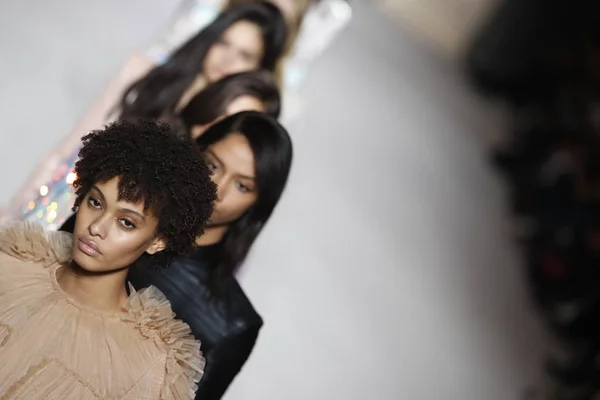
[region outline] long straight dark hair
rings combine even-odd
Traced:
[[[231,8],[223,12],[208,26],[186,42],[172,54],[167,62],[154,68],[150,72],[127,88],[122,96],[120,104],[120,118],[158,118],[164,114],[173,112],[185,91],[202,71],[204,59],[211,47],[220,39],[227,29],[237,22],[246,21],[256,24],[261,29],[264,46],[264,53],[259,68],[269,71],[273,71],[285,48],[286,38],[286,23],[283,16],[277,7],[267,2],[260,2]]]
[[[196,125],[207,125],[225,114],[228,106],[236,99],[242,96],[251,96],[259,100],[264,105],[264,113],[278,119],[281,111],[281,98],[279,90],[271,72],[263,71],[250,71],[227,76],[209,85],[195,96],[179,113],[180,118],[189,130]]]
[[[211,287],[217,294],[226,281],[232,278],[237,270],[244,261],[257,237],[269,219],[283,192],[286,185],[291,167],[293,151],[290,137],[285,129],[273,118],[263,113],[251,111],[244,111],[225,118],[207,129],[196,141],[200,146],[206,148],[223,139],[230,134],[237,133],[242,135],[248,140],[254,156],[255,164],[255,173],[257,188],[257,200],[244,215],[230,225],[220,244],[219,255],[216,259],[216,265],[212,268]]]

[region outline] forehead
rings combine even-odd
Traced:
[[[246,111],[253,111],[264,112],[264,105],[261,100],[253,96],[249,95],[243,95],[234,99],[227,107],[226,112],[227,116],[235,114],[239,112]]]
[[[254,155],[249,143],[244,135],[237,133],[231,133],[221,140],[209,146],[209,150],[222,162],[230,169],[246,175],[250,175],[254,173]]]
[[[223,38],[241,47],[248,48],[259,48],[262,44],[262,36],[260,27],[254,23],[249,21],[242,20],[234,23],[223,33]]]
[[[122,182],[125,184],[121,184],[121,177],[114,177],[110,179],[96,182],[91,191],[93,194],[97,189],[104,198],[107,203],[112,203],[120,207],[125,207],[146,215],[154,214],[147,206],[145,200],[138,187],[128,182]]]

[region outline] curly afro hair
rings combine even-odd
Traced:
[[[174,257],[190,250],[196,238],[204,232],[204,228],[212,212],[212,205],[216,198],[216,186],[209,177],[211,173],[205,162],[201,147],[177,137],[168,124],[146,120],[139,120],[135,122],[122,120],[109,124],[102,130],[94,131],[82,138],[83,146],[79,153],[79,159],[75,165],[75,173],[77,177],[73,184],[76,190],[76,198],[73,211],[77,210],[86,195],[94,184],[119,177],[119,199],[134,202],[144,201],[144,210],[150,210],[159,220],[156,234],[166,239],[167,247],[156,255],[167,264]]]

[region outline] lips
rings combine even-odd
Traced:
[[[80,251],[81,251],[85,254],[91,257],[96,257],[100,255],[101,253],[98,248],[96,244],[92,241],[85,239],[81,238],[77,240],[77,245]]]

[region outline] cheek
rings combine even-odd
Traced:
[[[110,242],[105,243],[105,247],[111,250],[105,250],[103,254],[103,261],[105,264],[105,268],[114,270],[129,266],[139,258],[146,250],[150,246],[151,240],[145,240],[143,241],[136,237],[127,237],[127,235],[123,235],[113,234],[113,238]]]
[[[104,272],[118,270],[129,266],[137,260],[144,252],[146,248],[129,243],[116,243],[113,241],[109,242],[103,241],[103,254],[98,258],[92,258],[74,249],[73,254],[74,261],[84,270],[98,272]]]
[[[90,211],[85,201],[78,207],[77,213],[76,211],[75,218],[74,233],[84,233],[92,222],[93,222],[94,218],[93,212]]]
[[[219,46],[213,46],[207,53],[204,59],[203,65],[202,66],[205,71],[214,68],[215,64],[218,64],[218,61],[220,57],[220,50]]]
[[[238,219],[240,217],[255,203],[255,196],[247,195],[241,195],[229,196],[221,205],[221,209],[227,217],[227,219],[232,220]]]
[[[119,267],[127,265],[136,260],[144,251],[146,246],[142,243],[130,241],[125,241],[123,242],[118,242],[113,245],[109,254],[108,255],[109,257],[115,265],[120,264]]]

